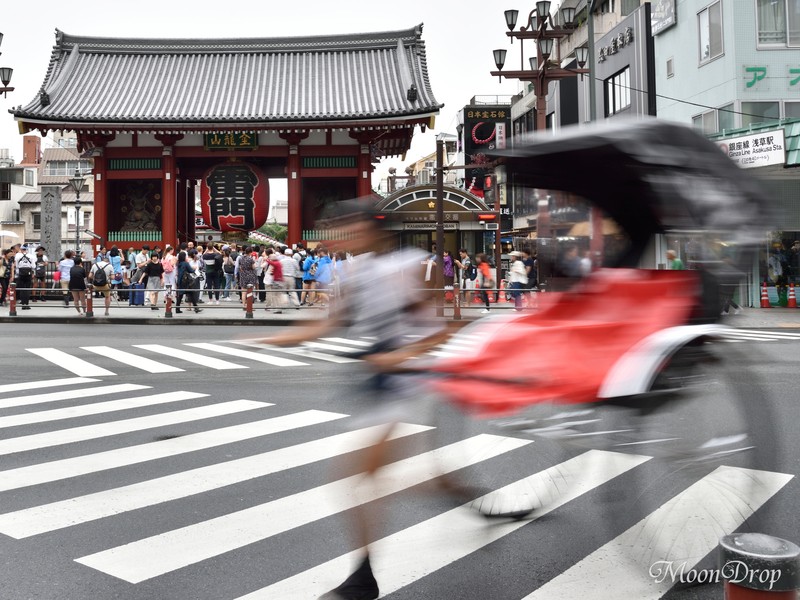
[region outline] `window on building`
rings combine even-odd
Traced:
[[[34,212],[32,214],[33,226],[33,230],[36,231],[40,231],[41,229],[41,213]]]
[[[734,104],[730,103],[719,108],[717,112],[718,131],[736,129],[736,114],[734,110]]]
[[[758,45],[800,47],[800,0],[757,0],[757,17]]]
[[[711,60],[723,54],[723,44],[722,13],[721,2],[717,2],[712,4],[698,13],[699,47],[699,60],[701,64]]]
[[[666,60],[666,74],[667,78],[670,78],[674,76],[674,60],[672,57]]]
[[[44,174],[48,176],[73,176],[77,168],[83,173],[88,173],[91,169],[91,163],[87,160],[77,160],[63,161],[58,160],[54,161],[48,161],[45,168]]]
[[[0,201],[7,201],[11,199],[11,184],[6,182],[0,182]]]
[[[699,131],[705,135],[712,134],[717,132],[717,127],[716,110],[711,110],[693,117],[693,126]]]
[[[742,127],[746,127],[752,124],[758,123],[762,123],[779,120],[780,116],[780,102],[742,102],[741,106],[742,118]]]
[[[26,169],[25,172],[25,186],[32,187],[35,185],[34,181],[34,171],[31,169]]]
[[[630,14],[634,11],[640,6],[640,0],[622,0],[621,8],[621,12],[622,16],[626,16]]]
[[[784,103],[785,118],[800,118],[800,102],[790,102],[788,101]]]
[[[630,68],[626,67],[621,71],[604,81],[605,93],[606,116],[612,116],[630,107],[631,102],[630,87]]]

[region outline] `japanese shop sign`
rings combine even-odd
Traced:
[[[211,150],[217,149],[224,150],[247,149],[254,149],[258,147],[256,134],[251,132],[230,132],[228,133],[222,133],[204,134],[204,144],[206,149]]]
[[[745,90],[764,91],[769,91],[771,82],[777,80],[785,79],[787,88],[791,90],[796,90],[800,89],[800,65],[785,65],[785,74],[781,76],[779,67],[772,66],[770,73],[767,66],[743,66],[743,81],[745,86]]]
[[[211,228],[224,232],[234,231],[249,232],[261,227],[267,221],[269,205],[269,190],[267,178],[258,172],[255,167],[243,162],[227,162],[213,167],[206,172],[201,181],[201,205],[203,221]]]
[[[778,129],[770,131],[717,141],[720,147],[740,168],[753,168],[774,165],[785,164],[785,152],[784,129]]]
[[[621,32],[612,38],[609,45],[600,47],[597,62],[603,62],[611,55],[615,54],[624,47],[633,43],[633,31],[632,27],[626,27],[624,32]]]

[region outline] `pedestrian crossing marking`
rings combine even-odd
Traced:
[[[115,373],[60,350],[53,348],[30,348],[26,350],[77,375],[85,377],[110,376],[116,375]]]
[[[273,501],[76,559],[80,563],[131,583],[138,583],[261,540],[419,484],[449,472],[466,467],[527,445],[531,441],[485,434],[481,434],[434,450],[392,463],[379,471],[380,483],[367,491],[359,488],[364,476],[359,474]]]
[[[266,349],[272,352],[281,352],[313,359],[340,364],[360,362],[358,359],[315,352],[302,346],[294,347],[282,347],[259,343],[255,341],[241,340],[233,340],[232,343],[251,347]]]
[[[106,437],[186,422],[222,416],[270,406],[272,404],[247,400],[238,400],[177,411],[117,421],[108,422],[12,438],[0,439],[0,456],[27,451]]]
[[[202,354],[187,351],[157,344],[146,344],[144,345],[134,345],[134,347],[161,354],[177,359],[186,361],[190,363],[218,370],[241,369],[247,368],[246,366],[233,363]]]
[[[91,454],[31,465],[3,471],[0,480],[0,492],[56,481],[88,474],[179,455],[261,437],[272,433],[277,423],[286,423],[285,417],[272,418],[195,433],[173,438]]]
[[[24,396],[13,397],[0,400],[0,409],[18,406],[25,406],[64,400],[88,398],[93,397],[141,390],[150,388],[150,386],[145,385],[124,383],[126,384],[119,384],[69,390]]]
[[[356,346],[362,348],[370,347],[374,345],[374,342],[371,342],[359,340],[353,340],[345,338],[337,337],[330,337],[326,338],[319,338],[324,342],[329,342],[337,344],[342,344]]]
[[[0,515],[0,533],[19,539],[182,498],[328,459],[370,446],[384,427],[375,426],[367,429],[348,432],[226,462],[193,469],[162,477],[62,501]],[[324,411],[307,411],[274,419],[286,421],[265,434],[339,419],[348,416]],[[420,433],[432,428],[423,426],[400,424],[392,435],[393,439]]]
[[[337,352],[352,353],[362,351],[358,348],[354,348],[350,346],[338,345],[313,341],[308,341],[303,343],[302,347],[306,348],[326,350]]]
[[[485,519],[472,510],[466,510],[468,504],[434,517],[379,540],[370,545],[370,562],[383,595],[388,595],[500,539],[529,524],[531,519],[501,522],[487,528]],[[592,450],[555,466],[510,484],[475,501],[488,501],[496,495],[548,495],[547,507],[534,513],[534,520],[640,465],[647,461],[648,457]],[[276,598],[287,600],[315,598],[339,584],[364,554],[363,548],[331,560],[242,597],[237,600],[270,600]],[[556,489],[554,481],[562,483]]]
[[[205,350],[233,356],[276,366],[308,366],[309,363],[294,360],[281,357],[270,356],[254,352],[211,343],[187,343],[185,345]]]
[[[187,400],[208,396],[207,394],[179,391],[109,401],[71,407],[0,417],[0,429],[10,427],[34,424],[107,413]]]
[[[0,394],[11,392],[22,391],[33,389],[40,389],[44,388],[65,386],[72,385],[79,385],[96,382],[101,380],[81,377],[74,377],[72,378],[66,378],[50,380],[25,382],[10,384],[6,384],[0,385]]]
[[[184,369],[172,366],[147,358],[131,353],[107,346],[90,346],[86,347],[81,347],[81,349],[118,361],[128,366],[143,370],[152,373],[160,373],[183,372]]]
[[[661,580],[649,573],[644,568],[638,569],[631,564],[631,558],[650,564],[671,557],[651,557],[651,548],[648,522],[652,521],[659,524],[659,535],[663,534],[662,528],[672,532],[675,568],[683,565],[687,573],[705,556],[717,547],[721,538],[734,531],[792,479],[793,475],[731,467],[718,467],[715,471],[698,481],[617,537],[583,559],[523,599],[526,600],[570,600],[589,596],[596,600],[615,600],[620,597],[620,590],[624,590],[627,597],[643,600],[659,600],[676,582],[668,578]],[[742,497],[740,490],[748,490],[748,497]],[[754,478],[758,485],[751,484]]]

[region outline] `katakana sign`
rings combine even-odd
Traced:
[[[233,231],[250,232],[260,227],[267,221],[269,206],[269,193],[268,180],[251,165],[243,162],[228,162],[211,168],[204,176],[201,183],[201,204],[203,220],[210,228],[224,232]]]

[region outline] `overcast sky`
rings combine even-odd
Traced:
[[[457,3],[426,0],[408,0],[396,3],[355,0],[321,0],[269,1],[239,0],[224,2],[204,0],[153,0],[85,2],[60,2],[53,0],[40,0],[30,3],[18,1],[4,3],[0,28],[5,37],[0,48],[0,65],[14,68],[11,86],[17,88],[5,98],[0,97],[0,148],[8,148],[18,162],[22,155],[22,144],[16,123],[7,110],[31,101],[42,84],[55,40],[55,28],[74,35],[129,37],[274,37],[399,30],[410,28],[422,23],[430,81],[437,101],[446,104],[436,119],[435,131],[421,135],[418,127],[406,162],[384,160],[377,169],[382,173],[390,166],[400,167],[435,151],[435,132],[455,133],[457,112],[475,96],[508,96],[518,92],[518,83],[490,77],[489,72],[495,69],[491,50],[502,47],[509,50],[508,67],[519,68],[512,57],[517,57],[506,36],[503,10],[516,7],[522,15],[533,7],[533,0],[526,5],[506,5],[482,0],[463,0]]]

